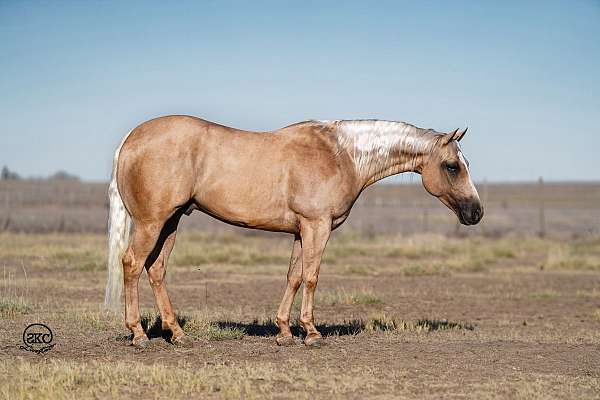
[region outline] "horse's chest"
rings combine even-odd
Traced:
[[[348,211],[340,216],[333,219],[332,222],[332,229],[335,229],[341,225],[347,218],[349,216],[350,210],[348,210]]]

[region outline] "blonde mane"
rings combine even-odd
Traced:
[[[377,120],[337,120],[335,121],[318,121],[324,124],[334,126],[340,148],[346,150],[353,159],[358,173],[362,176],[367,176],[371,174],[376,174],[391,163],[401,161],[412,163],[413,168],[417,156],[430,153],[440,135],[433,130],[420,128],[404,122]]]

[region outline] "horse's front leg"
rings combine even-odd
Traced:
[[[301,222],[302,256],[302,274],[304,285],[300,321],[306,332],[306,336],[303,342],[308,346],[320,347],[323,338],[314,325],[314,317],[313,313],[314,303],[314,295],[318,280],[321,258],[331,233],[331,219],[327,218],[316,220],[305,220]]]

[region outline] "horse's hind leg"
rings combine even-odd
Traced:
[[[125,298],[125,323],[128,329],[132,330],[133,336],[133,346],[143,347],[148,341],[141,325],[139,306],[138,284],[140,275],[146,263],[157,243],[162,226],[160,223],[141,223],[135,220],[134,225],[135,227],[131,242],[123,257],[124,286]]]
[[[162,245],[160,253],[155,261],[152,265],[147,267],[149,281],[154,293],[156,304],[161,316],[163,330],[170,330],[172,334],[171,341],[174,345],[189,346],[193,343],[184,333],[178,322],[167,291],[165,278],[166,272],[167,261],[175,242],[177,225],[181,216],[179,211],[168,220],[161,233],[157,246]]]

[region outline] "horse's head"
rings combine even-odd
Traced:
[[[469,164],[463,155],[458,143],[467,131],[465,129],[461,131],[457,130],[441,136],[421,169],[422,181],[425,188],[430,194],[436,197],[456,214],[463,225],[476,225],[483,218],[483,208],[476,189],[472,183],[469,171]]]

